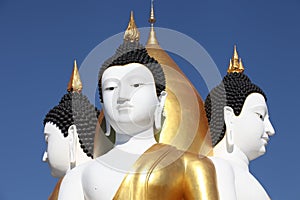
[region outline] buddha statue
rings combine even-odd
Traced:
[[[65,175],[67,171],[93,158],[93,143],[97,123],[98,111],[89,101],[87,97],[81,93],[82,86],[77,67],[76,61],[74,61],[74,67],[70,81],[67,88],[68,93],[64,95],[57,106],[56,106],[48,112],[44,120],[44,127],[45,141],[47,144],[47,149],[44,154],[43,161],[49,164],[52,176],[61,178]],[[48,199],[56,199],[61,179],[58,182],[56,187]]]
[[[249,162],[257,158],[265,153],[270,136],[273,136],[275,132],[269,119],[268,108],[266,102],[267,99],[265,94],[259,87],[252,83],[250,79],[243,73],[244,67],[239,57],[235,45],[234,53],[229,65],[228,72],[221,83],[210,92],[205,101],[205,107],[210,128],[210,132],[214,149],[213,148],[214,155],[212,159],[226,160],[230,165],[234,174],[234,181],[236,194],[238,200],[262,200],[269,199],[269,196],[257,179],[249,172]]]
[[[210,200],[219,199],[217,190],[215,169],[211,161],[206,157],[176,149],[176,147],[166,144],[157,143],[154,136],[155,130],[161,129],[163,110],[167,94],[165,90],[165,79],[164,72],[160,64],[153,58],[148,55],[147,51],[138,41],[138,29],[130,31],[131,35],[125,35],[123,44],[117,49],[116,53],[103,64],[99,73],[99,92],[107,126],[106,134],[109,134],[111,127],[115,132],[115,143],[113,149],[91,161],[77,167],[67,173],[62,183],[58,199],[86,200],[101,199],[156,199],[205,199]]]
[[[181,70],[174,60],[160,47],[159,42],[156,36],[155,25],[156,19],[154,9],[154,2],[152,0],[149,19],[150,27],[149,36],[146,45],[147,52],[160,63],[164,71],[166,78],[166,90],[168,94],[165,105],[164,111],[168,117],[165,119],[163,127],[159,134],[159,143],[169,144],[179,149],[203,155],[207,155],[212,152],[212,147],[210,137],[208,133],[208,124],[202,99],[200,95],[193,85]],[[216,168],[217,182],[219,197],[222,200],[235,200],[236,196],[234,184],[234,176],[230,165],[222,159],[210,158]]]
[[[212,151],[212,147],[209,134],[208,134],[208,124],[204,107],[204,103],[199,93],[177,64],[159,44],[159,41],[156,36],[155,26],[156,18],[154,14],[154,2],[152,0],[149,19],[150,27],[148,39],[145,46],[149,55],[159,62],[163,69],[166,81],[166,89],[167,95],[164,107],[164,114],[168,116],[167,118],[163,118],[163,128],[155,133],[155,138],[157,142],[172,145],[181,150],[203,155],[207,155]],[[128,39],[135,34],[137,29],[132,14],[125,34]],[[103,112],[101,112],[99,119],[102,129],[106,129],[105,121]],[[100,139],[96,138],[98,136],[96,132],[95,142],[95,146],[101,147],[105,144]],[[109,137],[113,144],[114,142],[114,130],[110,129]],[[95,149],[95,157],[101,154],[101,149],[99,150]]]
[[[154,1],[151,0],[150,16],[148,22],[150,23],[150,27],[148,39],[146,43],[146,48],[149,55],[157,60],[161,65],[164,71],[166,79],[166,91],[168,95],[166,99],[164,112],[168,117],[165,119],[163,129],[157,134],[158,142],[171,145],[181,150],[203,155],[208,155],[212,150],[211,141],[208,132],[208,124],[204,107],[204,103],[199,93],[187,76],[185,75],[180,67],[160,45],[160,43],[156,35],[155,24],[157,20],[154,9]],[[183,42],[174,41],[174,43],[179,43]]]

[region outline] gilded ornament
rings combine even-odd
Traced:
[[[154,58],[162,65],[166,78],[166,90],[168,94],[166,100],[164,112],[166,116],[162,130],[158,135],[158,142],[175,146],[179,149],[203,155],[207,155],[211,151],[212,147],[209,135],[207,138],[208,125],[201,97],[197,91],[189,80],[170,56],[160,46],[156,36],[154,25],[156,20],[154,14],[154,6],[152,0],[151,5],[151,9],[149,21],[151,26],[146,48],[150,56]]]
[[[125,30],[124,39],[126,41],[131,41],[129,42],[139,41],[140,37],[140,33],[136,26],[133,14],[133,10],[132,12],[131,10],[130,19],[126,32]]]
[[[232,58],[230,60],[229,66],[227,72],[228,73],[235,73],[233,72],[239,73],[243,73],[244,71],[244,67],[242,63],[241,58],[240,59],[237,51],[236,45],[234,45],[234,52]]]
[[[78,70],[76,60],[74,60],[74,66],[72,74],[70,80],[68,84],[67,91],[70,92],[81,92],[82,88],[82,84]]]

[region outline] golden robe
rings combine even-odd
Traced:
[[[187,152],[181,151],[172,146],[158,143],[149,148],[135,163],[131,172],[126,175],[113,199],[116,200],[218,200],[219,198],[217,187],[215,167],[212,162],[206,157]],[[53,192],[49,198],[49,200],[57,200],[60,185],[62,177],[57,184]]]
[[[155,144],[144,153],[134,164],[133,171],[126,176],[119,188],[113,200],[183,200],[218,200],[219,198],[217,187],[216,176],[214,165],[208,158],[194,154],[181,151],[169,145],[159,144]]]
[[[58,195],[61,183],[62,183],[63,178],[64,177],[60,178],[51,194],[48,199],[49,200],[57,200],[58,199]]]

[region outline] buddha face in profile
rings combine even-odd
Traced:
[[[44,129],[45,141],[47,145],[46,150],[43,156],[43,161],[48,163],[51,171],[51,175],[55,177],[63,177],[67,171],[73,167],[93,158],[93,151],[95,131],[97,123],[98,110],[89,102],[87,97],[80,93],[74,92],[69,92],[63,96],[59,104],[48,112],[44,120]]]
[[[43,157],[43,161],[48,163],[50,167],[51,173],[52,176],[57,177],[61,177],[66,173],[70,166],[69,149],[69,139],[71,136],[64,137],[63,133],[61,131],[56,125],[51,122],[47,122],[44,127],[44,131],[45,141],[47,145],[47,149],[44,154]]]
[[[252,160],[262,155],[266,152],[266,147],[265,147],[268,143],[269,137],[274,135],[275,133],[274,129],[269,119],[268,109],[266,103],[264,96],[258,93],[251,93],[246,99],[243,106],[241,113],[237,116],[233,114],[233,110],[229,107],[225,107],[225,115],[233,115],[228,120],[230,122],[225,121],[226,124],[230,123],[229,127],[231,132],[234,143],[237,146],[245,153],[249,160]]]
[[[120,133],[133,134],[143,131],[152,127],[154,122],[154,113],[159,103],[157,95],[153,76],[150,70],[140,63],[132,63],[121,66],[112,66],[105,70],[102,77],[102,86],[103,104],[105,112],[111,124],[116,131]]]
[[[266,152],[266,146],[268,143],[270,136],[274,135],[275,132],[270,121],[266,101],[266,97],[264,93],[259,87],[252,83],[246,75],[239,73],[229,73],[224,78],[221,84],[214,88],[209,94],[205,101],[205,107],[207,116],[209,123],[211,136],[214,148],[221,140],[226,140],[227,151],[231,153],[234,148],[238,148],[247,156],[248,160],[252,160],[262,155]]]

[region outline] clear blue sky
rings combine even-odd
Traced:
[[[128,20],[130,10],[134,10],[136,22],[139,27],[148,26],[150,0],[113,0],[107,1],[85,0],[44,1],[36,0],[0,0],[0,52],[1,94],[0,115],[1,133],[0,196],[0,200],[21,199],[47,199],[57,180],[51,176],[47,164],[40,162],[45,147],[42,122],[46,113],[57,103],[65,92],[70,75],[74,58],[81,64],[90,51],[101,42],[113,35],[125,30]],[[294,199],[299,196],[300,174],[299,148],[300,136],[298,123],[300,111],[299,107],[300,41],[300,3],[296,0],[281,1],[277,0],[247,0],[205,1],[199,0],[177,1],[155,1],[156,8],[157,26],[171,29],[184,33],[202,45],[213,59],[222,75],[225,75],[233,44],[237,43],[240,55],[243,59],[247,75],[266,92],[271,120],[276,131],[267,148],[267,154],[252,162],[250,167],[269,193],[273,200],[282,199]],[[190,71],[184,61],[177,60],[185,72],[189,75]],[[206,98],[207,88],[200,88],[201,97]]]

